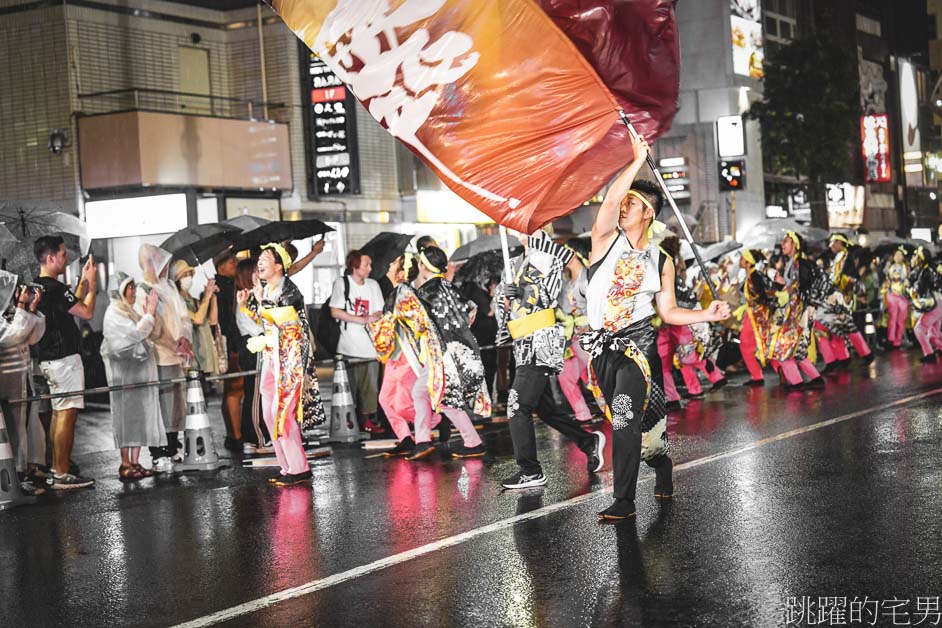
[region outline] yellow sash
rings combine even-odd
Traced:
[[[521,318],[508,322],[507,327],[513,339],[520,339],[528,336],[540,329],[551,327],[556,323],[555,313],[553,309],[546,308],[533,313]]]

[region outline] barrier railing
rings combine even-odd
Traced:
[[[259,375],[258,369],[208,376],[199,375],[195,377],[188,375],[182,377],[113,386],[104,386],[69,392],[34,395],[19,399],[7,400],[10,405],[66,398],[107,393],[148,387],[170,385],[196,380],[214,382],[243,377]],[[353,366],[377,362],[377,359],[363,358],[330,360],[323,360],[316,362],[320,366],[333,366],[337,361],[341,361],[348,366]],[[496,351],[505,347],[486,346],[479,349],[483,351]]]

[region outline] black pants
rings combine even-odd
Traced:
[[[635,500],[639,468],[642,458],[650,466],[655,469],[668,462],[666,419],[660,405],[652,402],[646,415],[642,416],[647,390],[643,374],[637,364],[622,353],[607,350],[592,359],[592,365],[604,397],[609,405],[612,415],[612,438],[613,494],[616,499]],[[645,351],[652,374],[652,387],[663,391],[661,363],[655,347],[653,351]]]
[[[172,457],[183,448],[177,432],[167,432],[166,434],[168,443],[166,447],[150,447],[148,448],[153,460],[155,460],[161,457]]]
[[[562,394],[555,372],[548,368],[531,366],[518,366],[508,397],[508,412],[510,420],[510,428],[517,462],[522,472],[529,475],[543,472],[537,457],[535,431],[532,415],[535,410],[544,423],[555,429],[574,442],[585,452],[595,445],[595,438],[593,434],[583,429],[575,419],[567,402]]]

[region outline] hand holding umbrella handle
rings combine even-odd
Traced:
[[[694,239],[685,221],[652,156],[649,152],[646,156],[646,163],[652,171],[656,181],[680,225],[685,237],[691,245],[691,248],[697,261],[701,268],[706,268],[696,247]],[[639,134],[626,114],[623,110],[619,110],[619,115],[631,134],[637,137]],[[717,291],[707,278],[706,282],[715,301],[718,300]]]

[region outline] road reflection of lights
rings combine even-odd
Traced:
[[[104,581],[104,587],[107,591],[108,604],[124,608],[129,602],[128,582],[129,584],[127,541],[125,534],[125,526],[137,526],[136,521],[124,521],[122,516],[123,512],[102,513],[104,535],[99,538],[99,550],[101,561],[100,573]]]
[[[533,606],[533,597],[534,593],[530,574],[519,554],[510,553],[500,563],[502,568],[497,575],[502,585],[499,590],[500,599],[499,610],[503,619],[497,623],[502,625],[513,626],[531,626],[536,625]]]
[[[460,495],[467,501],[469,494],[469,487],[470,481],[467,469],[466,467],[462,467],[462,470],[457,483],[457,489]]]

